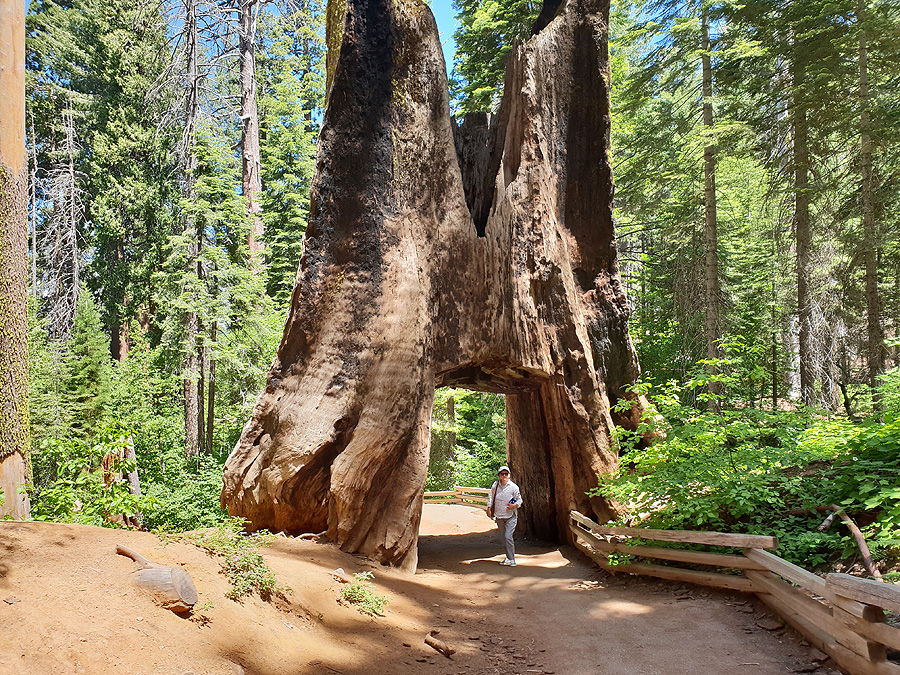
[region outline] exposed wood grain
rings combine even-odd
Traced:
[[[845,670],[853,675],[900,675],[900,667],[890,662],[872,662],[840,644],[828,633],[791,608],[784,600],[782,596],[758,591],[757,596],[774,611],[799,632],[806,637],[809,642],[830,656]]]
[[[887,624],[883,612],[879,621],[869,621],[843,610],[839,606],[835,606],[833,615],[862,636],[896,650],[900,651],[900,628]]]
[[[178,567],[162,565],[151,561],[142,555],[124,546],[119,545],[116,550],[118,554],[127,556],[140,565],[134,574],[134,583],[148,592],[159,605],[177,613],[191,610],[199,599],[196,588],[189,574],[184,570]]]
[[[489,488],[485,488],[465,487],[458,486],[454,490],[459,493],[487,495],[491,492]]]
[[[853,615],[870,621],[877,620],[878,616],[875,608],[849,599],[838,600],[832,590],[828,589],[824,578],[790,563],[775,555],[758,549],[745,549],[744,555],[753,560],[757,561],[767,569],[795,584],[825,598],[834,605],[840,602],[842,608]]]
[[[598,540],[595,545],[592,541],[592,546],[602,551],[607,552],[613,551],[641,557],[722,567],[728,569],[746,569],[761,570],[765,569],[762,565],[743,556],[676,549],[672,549],[615,543]]]
[[[444,641],[437,638],[432,635],[425,636],[425,643],[448,658],[449,658],[457,651],[450,647]]]
[[[768,593],[778,598],[794,612],[801,615],[809,622],[815,625],[832,637],[839,643],[863,657],[870,660],[878,655],[881,649],[852,630],[845,624],[834,617],[831,610],[822,603],[814,600],[797,589],[770,573],[749,571],[745,574],[753,583],[758,592]]]
[[[826,588],[830,589],[836,594],[861,602],[878,606],[895,613],[900,613],[900,585],[860,578],[845,574],[834,573],[826,575]]]
[[[878,623],[885,621],[885,613],[883,609],[879,607],[859,602],[836,594],[831,590],[826,588],[824,596],[829,602],[854,616],[867,622]]]
[[[865,657],[866,654],[871,661],[885,661],[887,656],[885,645],[882,640],[871,637],[871,631],[866,630],[866,626],[874,625],[857,618],[839,607],[835,606],[832,609],[832,614],[836,620],[848,627],[854,634],[860,636],[860,642],[858,646],[854,651],[862,652]]]
[[[630,389],[639,374],[636,352],[628,335],[629,309],[617,263],[612,211],[608,40],[609,0],[567,2],[542,33],[509,50],[502,103],[496,116],[451,122],[445,64],[435,21],[427,4],[408,0],[349,0],[328,3],[329,93],[319,139],[303,253],[284,333],[265,387],[225,467],[221,502],[230,514],[249,519],[250,526],[295,534],[323,531],[345,551],[372,556],[384,563],[414,569],[427,469],[434,387],[448,385],[505,393],[510,468],[527,501],[519,517],[520,529],[549,540],[568,536],[568,511],[574,508],[608,517],[618,512],[615,504],[587,494],[599,474],[615,470],[618,458],[610,436],[616,424],[636,431],[646,402]],[[610,401],[632,401],[627,413],[614,410]]]
[[[825,579],[793,564],[775,555],[763,550],[751,548],[746,548],[743,553],[747,558],[756,562],[766,569],[779,575],[797,585],[814,592],[819,595],[825,595]]]
[[[608,566],[608,558],[603,554],[596,551],[581,541],[576,539],[573,544],[576,548],[596,563],[599,567],[606,569]]]

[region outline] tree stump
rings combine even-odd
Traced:
[[[610,440],[615,422],[635,429],[645,403],[627,390],[640,373],[627,328],[628,309],[618,270],[612,219],[612,181],[609,158],[608,0],[570,0],[544,29],[509,54],[503,102],[497,115],[468,117],[458,125],[450,119],[446,73],[435,22],[428,6],[415,0],[348,0],[342,12],[329,4],[329,44],[341,45],[338,58],[329,57],[329,98],[320,139],[305,246],[283,338],[264,390],[225,469],[222,503],[229,513],[249,519],[251,526],[295,533],[324,530],[344,550],[369,555],[385,563],[415,569],[417,537],[427,468],[434,387],[448,385],[507,394],[508,460],[525,498],[524,527],[542,538],[568,538],[567,513],[574,508],[606,521],[616,505],[584,495],[617,462]],[[630,413],[614,418],[610,408],[623,397],[635,400]]]

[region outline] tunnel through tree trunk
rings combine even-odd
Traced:
[[[508,457],[525,496],[524,528],[545,538],[567,538],[566,515],[574,507],[603,519],[615,513],[615,505],[585,497],[600,473],[616,467],[611,404],[622,398],[634,398],[635,407],[617,420],[634,427],[645,403],[627,390],[640,372],[627,329],[628,310],[617,266],[612,219],[607,38],[608,0],[569,0],[545,29],[509,54],[503,103],[497,115],[451,122],[445,69],[435,22],[427,6],[413,0],[348,0],[342,13],[329,6],[330,36],[341,35],[339,56],[329,59],[330,95],[320,138],[305,247],[286,327],[267,385],[226,466],[222,502],[231,514],[248,518],[252,527],[297,532],[325,530],[344,549],[413,569],[428,459],[434,386],[459,386],[508,394]]]

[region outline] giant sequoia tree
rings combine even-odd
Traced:
[[[415,568],[417,534],[428,461],[434,386],[449,385],[506,393],[509,461],[526,496],[525,528],[542,537],[563,537],[570,508],[608,518],[616,506],[584,495],[617,460],[610,440],[615,422],[634,428],[644,404],[637,399],[626,414],[612,411],[639,374],[636,356],[627,332],[627,307],[617,267],[611,205],[612,185],[609,157],[608,0],[568,0],[550,24],[510,53],[503,100],[497,116],[470,116],[455,128],[449,114],[447,79],[435,22],[427,5],[416,0],[347,0],[345,7],[329,6],[329,45],[339,45],[339,55],[329,59],[329,98],[320,139],[304,253],[283,338],[265,389],[226,466],[222,502],[231,514],[247,517],[254,527],[296,532],[325,530],[345,550],[371,555],[386,563]]]
[[[23,518],[29,516],[29,501],[20,491],[29,480],[28,454],[29,450],[26,323],[27,249],[25,137],[25,25],[23,4],[12,0],[3,0],[0,4],[0,355],[0,432],[0,489],[3,499],[0,503],[0,516],[10,514],[14,517]]]

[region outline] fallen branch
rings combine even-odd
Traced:
[[[425,643],[448,658],[450,658],[455,652],[455,650],[448,646],[446,643],[430,634],[425,637]]]
[[[867,572],[876,579],[881,580],[882,575],[873,562],[867,545],[863,535],[854,521],[841,508],[834,506],[835,512],[844,522],[853,535],[860,550]]]
[[[816,511],[820,512],[831,511],[829,515],[816,530],[823,531],[829,529],[837,515],[846,525],[853,536],[860,551],[864,566],[869,575],[881,581],[882,576],[872,560],[870,552],[864,537],[861,531],[854,521],[846,513],[842,507],[832,504],[833,505],[813,507],[807,511]]]
[[[817,529],[818,531],[822,531],[830,529],[836,515],[837,515],[837,511],[831,511],[830,513],[822,523]]]

